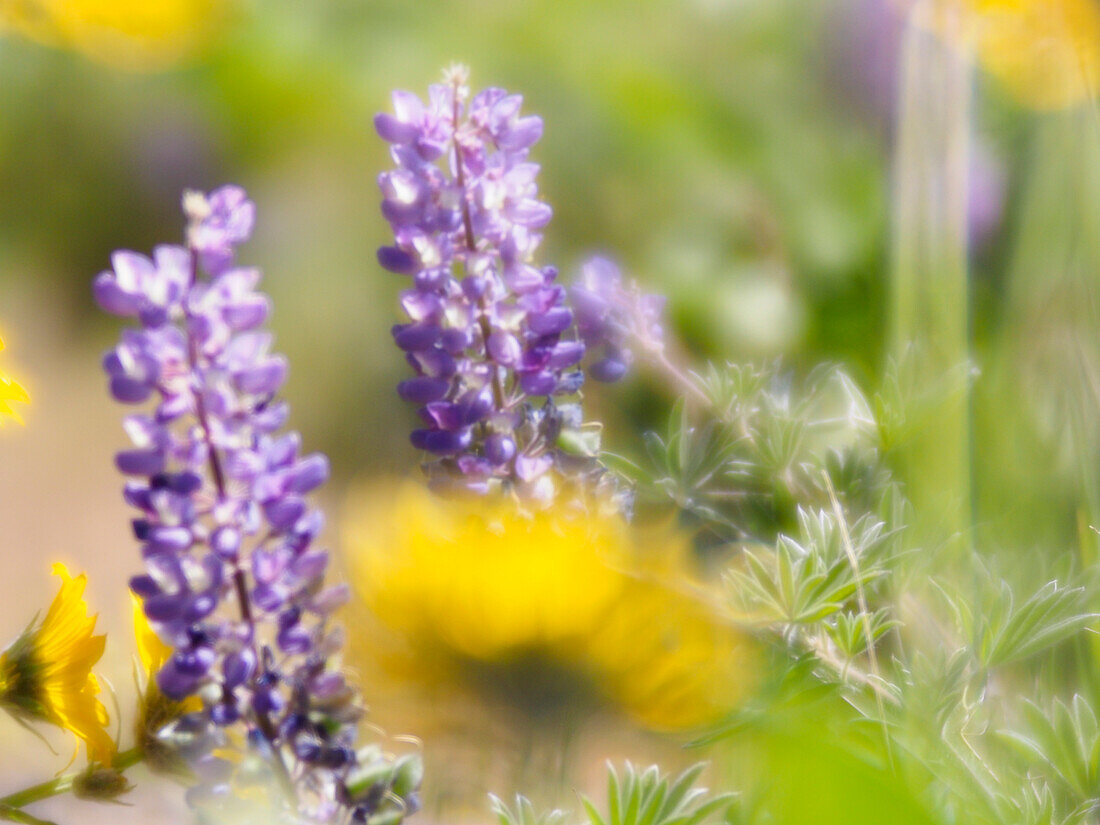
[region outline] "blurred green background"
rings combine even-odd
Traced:
[[[61,31],[54,3],[0,3],[0,127],[0,328],[8,344],[4,362],[33,395],[26,428],[0,431],[0,523],[6,544],[0,574],[33,576],[24,593],[0,603],[0,620],[13,634],[46,599],[48,562],[57,556],[92,574],[91,596],[109,633],[126,640],[128,608],[118,596],[136,559],[109,454],[124,438],[98,372],[98,357],[118,331],[91,303],[90,283],[119,246],[143,251],[181,238],[181,190],[239,182],[259,206],[257,230],[242,259],[262,268],[276,308],[271,327],[292,366],[286,392],[307,446],[332,456],[334,504],[352,479],[408,474],[417,459],[405,436],[415,415],[391,390],[407,369],[390,336],[401,280],[377,267],[373,251],[388,239],[374,178],[390,161],[370,122],[395,87],[422,92],[452,60],[469,64],[473,88],[497,84],[524,94],[526,110],[544,117],[540,188],[555,211],[542,256],[569,276],[589,252],[609,252],[647,289],[667,293],[673,328],[692,357],[744,361],[777,358],[801,373],[823,361],[840,361],[872,393],[909,336],[932,345],[925,372],[907,392],[937,391],[930,375],[971,368],[948,434],[931,438],[961,459],[948,469],[900,463],[961,501],[967,518],[927,512],[930,542],[965,531],[964,541],[1012,560],[1021,578],[1092,555],[1100,492],[1095,414],[1100,404],[1100,351],[1096,336],[1100,159],[1094,106],[1039,107],[975,65],[965,63],[963,111],[953,124],[925,123],[899,63],[903,26],[888,0],[678,0],[270,1],[224,7],[199,0],[174,2],[174,23],[139,46],[113,30],[110,15]],[[590,391],[591,416],[607,421],[611,446],[636,450],[640,429],[661,421],[671,399],[667,390],[645,375],[623,387]],[[943,186],[963,186],[961,217],[933,178],[923,196],[920,160],[944,134],[963,140],[962,182],[942,167]],[[939,220],[962,234],[941,259],[918,252],[941,243],[922,235]],[[106,668],[126,691],[128,652],[116,644]],[[33,775],[21,759],[1,757],[2,775]],[[902,197],[930,197],[913,218]],[[22,742],[24,734],[4,727],[0,741]]]

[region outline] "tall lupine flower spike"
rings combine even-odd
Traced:
[[[584,263],[569,293],[570,302],[576,314],[578,329],[592,359],[588,367],[589,374],[598,381],[615,382],[624,377],[638,354],[663,358],[665,345],[663,325],[664,296],[643,293],[635,283],[625,283],[616,262],[597,255]]]
[[[362,713],[333,659],[341,646],[341,635],[329,618],[347,596],[345,585],[325,586],[328,553],[313,546],[324,520],[305,498],[328,478],[329,464],[323,454],[301,455],[299,435],[282,431],[288,407],[276,397],[287,373],[286,360],[270,353],[272,336],[261,329],[271,311],[268,297],[256,291],[260,272],[234,265],[235,248],[251,234],[255,208],[242,189],[228,185],[210,194],[186,193],[187,246],[157,246],[151,259],[128,250],[114,253],[111,270],[95,279],[94,296],[105,311],[139,320],[103,359],[113,397],[124,404],[156,403],[124,420],[134,447],[117,453],[116,464],[127,477],[125,500],[139,511],[133,526],[147,570],[130,581],[153,628],[172,651],[155,676],[158,688],[172,701],[200,696],[203,710],[186,714],[162,735],[178,745],[203,783],[190,792],[195,805],[216,804],[236,797],[232,787],[266,778],[283,791],[280,815],[290,821],[397,821],[417,805],[409,768],[380,761],[376,747],[356,752],[356,724]],[[236,760],[223,758],[234,746],[245,752]]]
[[[537,196],[537,167],[527,156],[543,132],[541,118],[520,115],[521,97],[493,87],[470,97],[466,69],[459,67],[447,71],[444,83],[430,86],[427,103],[407,91],[393,93],[394,112],[375,116],[376,131],[390,144],[396,169],[379,175],[383,213],[394,230],[395,244],[380,248],[377,259],[385,269],[411,277],[412,286],[401,294],[401,305],[411,321],[393,327],[394,340],[417,375],[398,384],[400,397],[419,405],[425,426],[412,432],[412,444],[436,457],[427,467],[437,480],[449,480],[481,492],[502,484],[522,492],[547,493],[548,472],[565,459],[558,444],[581,442],[561,436],[580,427],[580,405],[555,403],[553,399],[577,394],[584,376],[576,367],[585,354],[554,267],[537,267],[534,256],[552,212]]]

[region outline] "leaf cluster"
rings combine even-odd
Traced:
[[[698,397],[708,399],[704,407],[681,398],[673,408],[663,433],[646,433],[643,456],[636,460],[605,453],[603,461],[636,488],[640,505],[674,505],[687,520],[726,540],[773,542],[779,533],[795,528],[798,508],[827,505],[827,495],[821,480],[825,471],[836,478],[839,495],[864,510],[872,509],[891,481],[877,451],[878,435],[868,402],[845,372],[833,366],[816,370],[797,386],[793,376],[774,363],[763,368],[735,365],[709,366],[703,374],[694,376]]]
[[[585,825],[700,825],[724,819],[736,801],[736,795],[731,793],[714,794],[695,786],[705,766],[698,763],[675,777],[664,774],[654,765],[640,771],[628,762],[620,775],[612,765],[608,764],[607,811],[601,811],[593,801],[582,795],[581,801],[586,817]],[[517,796],[514,806],[509,806],[491,794],[491,806],[501,825],[564,825],[569,816],[560,810],[539,813],[525,796]]]

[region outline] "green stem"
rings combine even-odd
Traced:
[[[19,808],[70,791],[75,781],[85,771],[76,771],[29,787],[0,798],[0,812],[5,808]],[[142,761],[144,756],[140,748],[136,747],[117,753],[111,766],[120,773]]]
[[[4,806],[0,806],[0,819],[6,820],[24,825],[56,825],[56,823],[36,817],[18,808],[13,808]]]
[[[932,393],[918,396],[903,413],[913,430],[898,456],[909,497],[916,513],[932,514],[916,524],[919,545],[933,547],[966,546],[970,527],[970,416],[968,388],[964,385],[957,391],[943,379],[969,362],[969,289],[966,233],[970,122],[970,67],[955,38],[938,38],[910,19],[902,45],[897,133],[895,139],[892,262],[892,350],[899,363],[908,361],[913,389],[936,388]]]

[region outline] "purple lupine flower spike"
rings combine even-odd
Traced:
[[[604,382],[618,381],[628,372],[637,353],[660,354],[664,348],[663,314],[665,301],[664,296],[642,293],[637,285],[624,283],[619,267],[610,259],[597,255],[584,263],[576,280],[570,289],[570,301],[576,316],[577,327],[590,356],[588,372],[594,379]]]
[[[155,630],[175,651],[155,679],[168,698],[202,697],[204,710],[180,719],[166,735],[180,741],[202,783],[188,797],[202,806],[224,799],[233,777],[232,763],[211,754],[235,741],[248,743],[244,767],[260,764],[284,794],[283,814],[291,821],[323,821],[335,814],[360,822],[381,813],[398,817],[415,809],[415,787],[394,793],[395,771],[380,773],[373,750],[354,751],[359,707],[331,658],[341,645],[329,618],[346,598],[345,588],[324,586],[329,555],[313,546],[324,522],[307,497],[329,477],[328,459],[320,454],[303,455],[298,434],[284,431],[288,407],[276,397],[288,373],[285,358],[271,352],[272,336],[261,329],[270,312],[270,299],[257,291],[260,271],[234,265],[236,247],[248,239],[254,222],[254,206],[240,187],[226,186],[210,194],[186,193],[187,246],[158,246],[151,259],[125,250],[112,256],[112,269],[96,278],[93,292],[103,310],[138,320],[104,359],[111,394],[124,405],[152,404],[124,421],[133,446],[116,454],[116,467],[128,477],[124,499],[138,511],[132,529],[141,546],[146,571],[130,582]],[[227,736],[229,726],[242,728],[244,737]],[[379,781],[363,783],[368,767]]]
[[[382,211],[394,230],[394,244],[377,251],[380,265],[412,280],[400,297],[409,322],[393,327],[394,339],[416,374],[398,386],[400,397],[418,405],[424,426],[411,434],[412,445],[437,457],[427,467],[437,477],[481,492],[502,484],[528,493],[560,458],[561,429],[574,415],[562,416],[560,398],[577,394],[583,375],[577,366],[585,354],[555,268],[536,265],[535,254],[553,211],[537,197],[537,165],[528,160],[529,151],[542,134],[542,119],[521,114],[522,97],[494,87],[470,97],[464,68],[449,69],[444,83],[430,87],[427,102],[406,91],[393,94],[394,112],[376,115],[375,129],[389,143],[396,169],[381,174]]]

